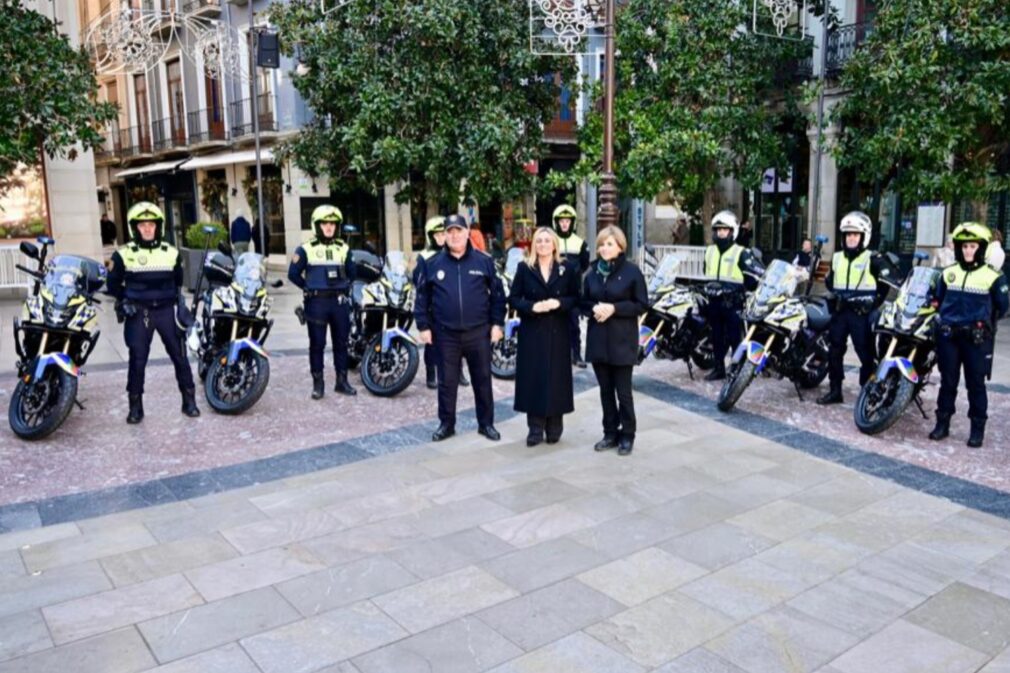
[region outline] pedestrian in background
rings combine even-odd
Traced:
[[[244,253],[249,251],[250,245],[252,238],[252,228],[249,222],[244,216],[240,209],[231,224],[229,235],[232,246],[235,253],[236,257]]]

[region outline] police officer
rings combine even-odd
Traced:
[[[710,297],[705,312],[711,328],[714,359],[714,368],[704,379],[708,381],[722,380],[726,376],[725,357],[728,350],[737,346],[741,340],[742,322],[740,315],[744,302],[746,290],[753,289],[764,270],[761,264],[748,249],[735,242],[740,227],[736,216],[731,210],[723,210],[712,218],[713,243],[707,247],[705,255],[705,275],[708,281],[718,283],[719,293]]]
[[[336,380],[334,391],[347,395],[357,395],[356,391],[347,381],[348,361],[347,355],[351,309],[349,293],[354,275],[354,268],[346,243],[337,235],[343,220],[342,212],[333,205],[321,205],[312,212],[311,222],[316,237],[296,249],[288,270],[288,279],[304,291],[304,312],[308,330],[310,367],[313,384],[312,399],[321,399],[324,395],[323,357],[328,328],[331,334]]]
[[[437,216],[428,219],[425,225],[426,247],[419,253],[413,275],[413,281],[416,288],[420,287],[421,280],[425,277],[425,262],[441,251],[445,244],[445,229],[444,225],[445,217]],[[423,356],[426,372],[426,384],[429,389],[437,389],[438,385],[437,366],[437,349],[433,344],[425,347]]]
[[[842,250],[834,253],[830,270],[825,282],[827,289],[834,293],[834,308],[829,329],[829,391],[816,401],[821,405],[843,403],[842,384],[844,376],[843,360],[850,337],[860,362],[859,382],[862,387],[872,375],[876,366],[871,314],[885,299],[889,288],[884,281],[891,276],[891,269],[882,256],[868,249],[872,231],[870,216],[860,211],[853,211],[843,217],[840,226]]]
[[[144,418],[143,399],[146,366],[154,333],[158,333],[175,369],[175,376],[182,395],[182,413],[193,418],[201,415],[195,400],[194,381],[183,343],[184,329],[177,319],[177,311],[185,306],[182,295],[183,273],[178,249],[163,240],[165,216],[158,206],[149,202],[141,202],[134,205],[127,214],[127,225],[130,242],[112,254],[112,270],[108,276],[108,292],[116,298],[115,311],[119,322],[125,322],[124,334],[129,353],[128,381],[129,409],[126,423],[137,424]]]
[[[419,281],[414,312],[422,343],[437,345],[441,370],[438,385],[438,412],[440,424],[432,437],[433,442],[455,435],[456,406],[462,357],[467,361],[474,393],[479,433],[494,441],[501,438],[493,424],[494,412],[491,382],[491,343],[502,339],[505,314],[505,295],[493,259],[488,255],[473,248],[469,241],[467,221],[460,215],[451,215],[445,219],[446,248],[425,262],[424,275]]]
[[[557,207],[553,212],[552,219],[553,227],[560,240],[560,247],[559,251],[563,260],[581,277],[589,267],[590,257],[587,243],[580,236],[575,233],[577,213],[572,206],[564,204]],[[570,334],[573,364],[580,368],[586,368],[586,364],[581,355],[581,333],[579,325],[580,311],[571,311],[569,315],[570,325]]]
[[[987,247],[991,242],[991,230],[983,224],[967,222],[958,226],[953,233],[956,263],[944,269],[938,282],[936,298],[939,302],[938,328],[936,351],[941,379],[936,414],[936,424],[929,436],[931,440],[941,440],[949,435],[950,420],[954,412],[960,372],[963,365],[969,404],[970,434],[967,445],[975,449],[982,445],[987,416],[987,398],[985,378],[991,372],[995,322],[1006,314],[1010,305],[1007,280],[1004,275],[986,264]]]

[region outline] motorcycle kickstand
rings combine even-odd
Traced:
[[[799,385],[797,381],[792,381],[797,394],[800,401],[803,402],[805,401]]]
[[[693,381],[695,380],[693,374],[693,369],[691,361],[689,357],[685,359],[685,361],[688,369],[690,380]]]
[[[86,411],[86,408],[79,399],[75,398],[74,401],[75,405],[82,411]]]
[[[918,409],[925,420],[930,420],[929,417],[925,411],[921,400],[919,395],[916,395],[913,399]]]

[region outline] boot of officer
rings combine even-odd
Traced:
[[[184,301],[181,293],[183,274],[178,250],[163,240],[165,214],[156,204],[141,202],[134,205],[126,215],[130,242],[112,254],[112,268],[108,276],[108,292],[116,298],[115,308],[117,319],[124,324],[124,337],[129,350],[129,362],[127,388],[129,399],[128,424],[140,423],[144,417],[143,398],[146,367],[154,334],[157,332],[174,367],[176,378],[182,397],[181,412],[190,417],[201,415],[195,400],[195,386],[176,315]]]
[[[707,247],[705,257],[705,274],[707,282],[717,282],[721,287],[720,296],[710,298],[705,311],[711,327],[714,359],[714,369],[704,378],[707,382],[726,378],[725,358],[728,351],[738,345],[741,339],[742,323],[740,312],[743,306],[746,290],[754,288],[763,271],[763,267],[748,249],[736,243],[739,226],[738,219],[732,211],[725,210],[716,214],[711,222],[713,243]]]
[[[558,236],[560,243],[559,254],[581,278],[589,267],[590,259],[588,245],[580,236],[576,234],[577,212],[572,206],[565,204],[559,206],[553,211],[552,218],[553,229]],[[570,311],[570,335],[572,354],[572,363],[579,368],[586,368],[587,366],[581,355],[581,344],[580,311]]]
[[[843,403],[842,386],[844,375],[844,357],[850,337],[860,362],[860,386],[864,385],[873,374],[875,366],[875,353],[871,315],[887,295],[887,286],[883,281],[891,275],[891,270],[881,256],[868,249],[872,231],[872,223],[869,216],[859,211],[853,211],[844,216],[841,222],[842,250],[833,254],[831,269],[825,281],[828,290],[834,293],[834,308],[829,329],[829,391],[816,401],[821,405]]]
[[[321,205],[313,211],[311,219],[315,237],[296,249],[288,270],[288,279],[304,291],[304,311],[309,339],[310,370],[312,378],[312,399],[321,399],[324,395],[324,355],[327,333],[331,334],[336,380],[334,391],[346,395],[356,395],[356,391],[347,380],[348,361],[347,354],[351,312],[349,295],[354,271],[347,244],[338,236],[343,219],[341,211],[333,205]]]
[[[936,424],[929,436],[934,441],[949,436],[951,418],[954,414],[958,383],[963,367],[969,403],[968,413],[971,424],[968,446],[974,448],[982,447],[987,419],[987,396],[985,380],[991,371],[995,321],[1006,315],[1009,305],[1007,280],[1003,274],[985,263],[987,249],[991,242],[992,231],[983,224],[967,222],[958,226],[952,234],[956,263],[944,269],[938,281],[936,298],[939,302],[938,329],[936,343],[937,361],[941,379],[936,414]]]
[[[445,230],[444,223],[446,219],[442,216],[436,216],[428,219],[425,225],[426,247],[419,253],[413,274],[413,282],[416,289],[425,277],[425,263],[444,248],[445,242]],[[433,343],[424,347],[423,356],[426,374],[426,384],[427,388],[434,390],[438,387],[437,349]]]

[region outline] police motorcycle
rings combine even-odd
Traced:
[[[711,369],[713,365],[713,354],[710,341],[710,328],[702,312],[708,300],[706,296],[692,287],[676,283],[681,260],[675,255],[667,254],[655,270],[648,287],[649,309],[640,320],[639,337],[638,365],[654,352],[656,359],[684,360],[688,368],[689,376],[694,379],[692,363],[702,369]]]
[[[270,378],[269,354],[263,346],[274,322],[269,317],[272,299],[267,293],[265,264],[262,255],[252,252],[243,253],[236,260],[229,244],[221,243],[217,252],[208,255],[206,249],[191,313],[199,317],[187,331],[187,347],[196,354],[199,374],[208,403],[216,412],[227,415],[238,415],[248,410],[263,396]],[[207,288],[202,287],[204,277],[207,281]]]
[[[923,408],[921,395],[936,364],[934,328],[937,311],[934,296],[940,273],[939,269],[921,266],[922,261],[929,257],[926,253],[916,252],[916,264],[902,283],[894,300],[883,305],[874,329],[878,340],[877,353],[884,353],[875,373],[862,388],[854,408],[854,422],[861,432],[872,435],[885,431],[895,423],[911,402],[915,403],[924,419],[930,419]]]
[[[32,293],[25,299],[20,317],[14,319],[15,349],[19,359],[16,365],[19,379],[11,397],[8,414],[10,427],[18,437],[28,440],[42,439],[56,430],[68,416],[74,404],[85,409],[77,399],[79,369],[85,365],[99,338],[96,304],[101,302],[93,296],[105,283],[106,271],[103,265],[89,258],[73,255],[56,255],[47,263],[47,249],[55,243],[52,238],[41,236],[36,240],[42,247],[26,241],[20,244],[20,251],[38,263],[35,271],[19,264],[17,268],[35,279]]]
[[[516,375],[518,344],[518,331],[521,320],[518,313],[513,307],[509,306],[506,315],[503,338],[492,345],[491,354],[491,374],[497,378],[504,379],[514,379]],[[504,264],[498,274],[505,296],[509,296],[511,284],[525,255],[524,250],[518,247],[511,247],[507,253]]]
[[[773,372],[780,378],[789,378],[802,402],[802,389],[815,389],[827,376],[828,366],[830,310],[824,297],[795,296],[797,285],[811,276],[820,258],[820,249],[825,239],[818,237],[810,270],[801,269],[782,260],[775,260],[766,270],[756,290],[747,300],[743,313],[746,335],[734,353],[728,375],[718,397],[717,407],[723,412],[730,411],[757,375]]]
[[[353,315],[350,340],[349,357],[359,362],[362,383],[374,395],[385,397],[395,396],[407,388],[415,378],[420,362],[417,342],[408,334],[413,322],[413,310],[416,291],[408,276],[406,256],[400,251],[389,251],[378,269],[378,277],[371,281],[356,281],[352,286]],[[376,270],[372,252],[360,255],[354,260],[359,277],[373,278]]]

